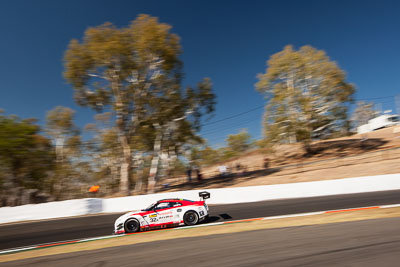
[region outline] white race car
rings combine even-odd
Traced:
[[[210,193],[206,192],[200,192],[199,195],[201,199],[200,201],[194,201],[183,199],[173,198],[160,200],[143,210],[129,212],[121,216],[115,221],[114,228],[114,234],[132,233],[145,230],[157,229],[177,226],[182,225],[194,225],[206,219],[209,214],[209,209],[204,200],[210,198]]]

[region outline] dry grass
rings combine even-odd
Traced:
[[[321,141],[313,143],[316,154],[306,156],[300,144],[288,144],[277,147],[275,155],[268,155],[271,163],[269,169],[266,173],[263,168],[263,160],[265,155],[259,150],[248,153],[239,158],[225,163],[225,165],[234,167],[238,163],[246,167],[248,174],[236,173],[233,178],[223,179],[217,177],[217,165],[202,169],[205,179],[200,183],[187,184],[185,177],[170,180],[171,188],[162,191],[173,191],[203,188],[220,188],[290,183],[336,179],[365,176],[400,173],[400,149],[386,150],[393,148],[400,148],[400,135],[393,132],[396,127],[392,127],[368,133],[368,140],[363,142],[363,136],[359,135]]]
[[[400,217],[400,208],[388,208],[386,209],[376,209],[370,210],[354,211],[297,217],[281,219],[263,220],[228,224],[212,226],[206,226],[199,228],[193,228],[177,230],[170,230],[154,231],[108,239],[88,242],[41,249],[0,256],[0,262],[4,262],[51,255],[75,252],[99,249],[103,248],[127,245],[179,238],[203,236],[219,234],[226,234],[238,232],[287,227],[332,223],[382,218],[396,217]]]

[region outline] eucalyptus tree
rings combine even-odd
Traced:
[[[96,176],[98,180],[103,180],[106,187],[106,192],[108,189],[108,193],[113,190],[115,185],[119,180],[121,160],[121,154],[122,152],[119,145],[117,132],[111,120],[112,113],[108,112],[95,114],[94,118],[95,122],[87,124],[85,127],[85,131],[91,134],[92,138],[85,142],[88,153],[94,172],[98,174]]]
[[[86,106],[98,111],[106,110],[112,112],[119,145],[122,151],[122,162],[120,170],[120,191],[125,194],[129,194],[131,171],[132,173],[133,154],[136,137],[140,136],[140,129],[145,125],[150,125],[156,131],[155,138],[163,134],[166,121],[175,119],[166,115],[174,112],[181,113],[173,110],[168,111],[168,104],[183,103],[181,96],[182,63],[179,58],[181,51],[178,36],[170,32],[171,26],[158,22],[157,18],[146,15],[140,15],[128,27],[119,29],[109,23],[96,27],[89,28],[85,33],[82,41],[72,40],[65,54],[65,78],[73,85],[75,92],[75,100],[79,105]]]
[[[240,132],[236,134],[231,134],[227,136],[226,142],[228,146],[229,149],[236,154],[239,154],[244,152],[250,148],[251,146],[251,137],[248,133],[246,129],[240,131]]]
[[[66,156],[65,152],[74,153],[79,149],[80,140],[78,127],[74,124],[74,117],[75,111],[66,107],[59,106],[47,112],[46,119],[46,133],[53,139],[55,147],[56,155],[57,162],[61,164],[65,161]]]
[[[74,117],[75,111],[66,107],[58,106],[46,114],[46,132],[51,138],[55,147],[56,163],[55,174],[53,175],[51,184],[52,192],[58,198],[68,191],[69,187],[68,184],[72,184],[78,182],[71,178],[76,177],[74,165],[74,160],[80,161],[81,141],[79,130],[74,121]]]
[[[169,172],[173,162],[177,161],[177,155],[183,153],[184,146],[197,144],[204,142],[197,134],[201,127],[201,118],[205,115],[211,115],[215,108],[215,95],[212,90],[212,84],[210,78],[206,78],[198,83],[196,87],[188,87],[183,91],[169,92],[165,94],[166,97],[158,101],[153,123],[156,135],[153,150],[155,154],[152,160],[149,177],[148,187],[151,193],[154,189],[159,168],[160,158],[164,177]]]
[[[335,133],[347,131],[349,126],[348,113],[349,104],[352,100],[352,96],[355,90],[353,85],[347,82],[345,72],[321,50],[316,49],[310,46],[304,46],[297,50],[290,46],[286,46],[283,50],[271,56],[267,63],[267,68],[265,74],[259,74],[256,89],[265,95],[267,102],[265,118],[265,124],[266,138],[272,143],[302,141],[307,149],[312,138],[323,138]]]
[[[8,203],[11,205],[19,204],[17,197],[16,190],[23,189],[37,189],[42,191],[47,191],[48,173],[53,170],[54,164],[54,155],[51,144],[49,139],[40,134],[40,128],[36,123],[36,119],[22,119],[13,115],[8,116],[0,113],[0,189],[2,197],[10,197],[15,199],[14,203]]]

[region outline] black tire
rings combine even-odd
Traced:
[[[126,234],[127,233],[131,233],[138,232],[140,229],[140,223],[135,219],[129,219],[125,222],[124,226]]]
[[[194,225],[195,225],[199,222],[199,218],[198,214],[194,211],[189,211],[185,213],[183,218],[185,225],[189,226]]]

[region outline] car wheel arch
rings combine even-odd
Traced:
[[[197,224],[198,223],[199,223],[200,218],[199,213],[195,210],[192,209],[185,211],[183,215],[183,219],[185,224],[188,225],[185,221],[185,216],[190,212],[192,212],[196,214],[197,218],[197,219],[196,223],[192,224],[193,225]]]
[[[133,217],[130,217],[126,219],[124,223],[124,229],[126,233],[128,233],[139,232],[140,230],[140,224],[141,226],[140,222],[137,218]],[[127,228],[127,223],[131,221],[133,221],[137,223],[137,229],[133,231],[128,229]]]

